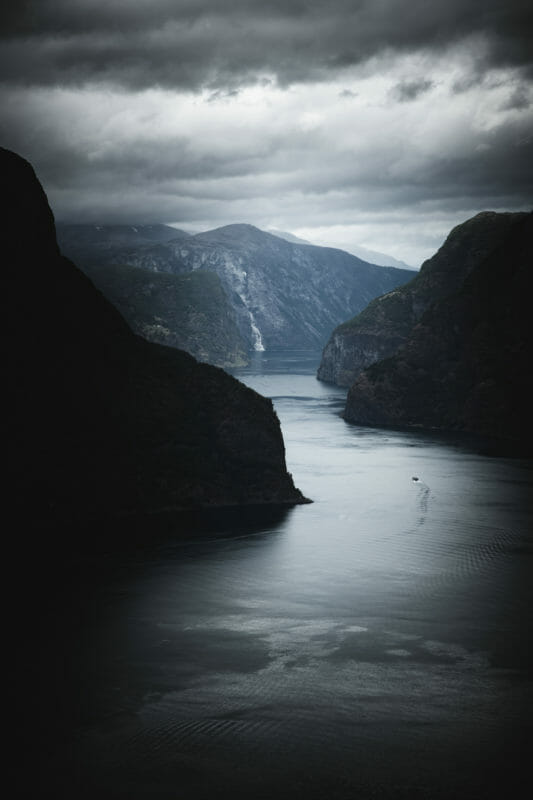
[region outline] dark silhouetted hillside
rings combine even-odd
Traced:
[[[7,462],[9,467],[8,505],[25,518],[40,521],[177,509],[246,504],[291,504],[303,501],[286,469],[280,425],[270,402],[219,369],[201,364],[184,352],[150,343],[133,334],[123,318],[74,264],[60,255],[56,241],[53,217],[45,195],[30,165],[17,155],[1,149],[4,241],[7,335],[4,339]]]
[[[440,257],[426,263],[423,279],[440,287],[446,277],[435,266],[450,267],[455,277],[442,293],[434,292],[434,303],[428,290],[426,307],[411,331],[405,331],[405,341],[395,355],[368,368],[357,377],[348,394],[345,417],[348,421],[374,425],[410,426],[466,431],[523,444],[531,441],[532,344],[531,315],[533,248],[533,214],[489,214],[480,215],[454,230],[440,252]]]

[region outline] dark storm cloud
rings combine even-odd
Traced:
[[[45,125],[41,110],[55,100],[36,91],[22,113],[15,102],[4,102],[4,113],[20,152],[35,164],[59,218],[80,221],[146,222],[212,220],[206,227],[242,220],[256,222],[281,213],[289,215],[293,226],[320,224],[345,224],[361,211],[382,213],[411,208],[413,223],[420,225],[421,209],[427,206],[450,210],[516,207],[528,203],[533,195],[533,179],[527,164],[533,163],[533,140],[529,116],[522,113],[481,130],[446,131],[446,116],[435,118],[427,137],[432,149],[422,152],[410,148],[419,114],[412,106],[402,107],[390,124],[397,137],[391,141],[386,127],[367,122],[354,110],[347,126],[353,133],[339,146],[336,123],[325,131],[301,129],[296,108],[278,109],[282,124],[272,117],[256,121],[252,134],[235,139],[241,121],[233,122],[231,103],[224,114],[224,101],[208,100],[202,106],[209,109],[190,131],[170,121],[168,131],[161,130],[173,108],[174,99],[139,97],[133,110],[126,97],[116,110],[117,128],[106,126],[105,92],[93,97],[90,92],[70,93]],[[220,125],[229,125],[224,135],[213,136],[213,128],[203,125],[204,118]],[[152,121],[150,103],[164,102],[158,116]],[[183,105],[177,116],[178,121],[188,112]],[[210,116],[218,102],[220,117]],[[359,121],[359,131],[349,122],[353,119]],[[446,133],[442,141],[434,137]]]
[[[395,86],[391,93],[392,97],[399,102],[408,102],[416,99],[416,98],[430,90],[434,86],[433,81],[426,79],[418,79],[420,80],[408,81],[402,81]]]
[[[503,110],[517,110],[528,109],[533,103],[533,93],[528,86],[522,84],[522,85],[517,86],[513,93],[506,103],[503,106]]]
[[[499,65],[531,66],[532,52],[533,8],[529,0],[444,0],[437,2],[410,0],[288,0],[281,2],[256,0],[148,0],[25,0],[1,12],[2,45],[1,72],[4,81],[43,85],[56,83],[77,85],[92,81],[103,81],[136,89],[154,85],[185,88],[240,86],[270,74],[281,86],[297,81],[316,80],[384,52],[391,53],[438,49],[476,38],[483,54],[483,67]]]
[[[239,221],[288,230],[351,226],[363,218],[377,250],[382,235],[389,242],[391,225],[406,250],[390,250],[413,264],[432,253],[424,236],[442,237],[453,224],[484,208],[528,208],[533,194],[532,90],[530,78],[533,13],[530,2],[489,0],[241,0],[24,0],[0,5],[0,139],[34,163],[58,218],[74,221],[175,222],[198,229]]]

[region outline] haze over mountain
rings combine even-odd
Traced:
[[[404,262],[389,255],[365,248],[365,247],[352,244],[347,251],[368,262],[382,266],[391,266],[403,269],[415,270],[416,268],[409,265]]]
[[[351,243],[350,245],[346,247],[346,251],[369,263],[384,266],[392,266],[403,269],[415,269],[404,262],[388,255]],[[281,238],[287,241],[299,244],[312,244],[312,242],[298,237],[291,233],[287,232],[279,231],[275,229],[269,229],[268,232]]]
[[[299,244],[305,244],[309,245],[313,243],[305,239],[300,238],[289,232],[281,231],[272,228],[265,231],[266,232],[292,243]]]
[[[105,266],[124,264],[181,276],[198,270],[216,273],[222,285],[230,310],[223,301],[219,312],[229,320],[232,313],[241,338],[250,349],[293,348],[314,348],[323,346],[332,329],[344,318],[364,308],[372,298],[406,281],[412,275],[408,271],[374,266],[340,250],[292,243],[247,224],[237,224],[193,235],[181,233],[170,239],[172,227],[158,226],[156,244],[140,237],[144,229],[135,227],[111,228],[109,239],[105,237],[106,226],[85,226],[80,236],[80,226],[60,225],[58,231],[61,248],[91,275],[97,275],[93,267],[98,266],[98,284],[105,293]],[[225,359],[229,364],[238,342],[231,336],[231,350]],[[115,279],[112,300],[119,302],[119,285]],[[124,286],[124,297],[129,296],[129,288]],[[121,309],[131,305],[130,301],[122,303]],[[150,227],[148,235],[156,236]],[[155,309],[154,316],[162,316]]]

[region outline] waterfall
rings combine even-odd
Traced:
[[[243,291],[237,291],[237,293],[248,313],[249,317],[252,336],[253,349],[258,352],[266,351],[264,346],[261,333],[258,327],[254,316],[252,312],[248,307],[248,304]],[[243,271],[239,276],[246,278],[246,272]]]
[[[262,336],[260,331],[256,324],[255,319],[251,311],[248,311],[250,318],[250,323],[251,327],[254,350],[257,351],[266,351],[262,340]]]

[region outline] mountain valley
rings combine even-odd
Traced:
[[[200,270],[216,274],[225,293],[226,302],[220,300],[222,316],[228,319],[233,315],[242,342],[250,350],[323,347],[332,329],[346,318],[360,311],[374,298],[404,283],[412,277],[412,271],[373,265],[340,250],[290,242],[249,225],[236,224],[194,235],[180,231],[172,238],[174,229],[167,226],[88,226],[63,224],[58,226],[58,238],[61,249],[92,277],[98,272],[97,282],[105,295],[110,282],[105,278],[104,267],[121,268],[125,283],[121,291],[117,277],[113,278],[113,292],[107,297],[124,309],[132,304],[126,300],[130,293],[126,280],[125,265],[180,276]],[[188,322],[181,320],[181,332],[154,319],[162,316],[159,306],[153,305],[151,323],[145,318],[149,303],[142,301],[145,310],[144,331],[137,325],[136,330],[152,340],[159,335],[157,326],[162,324],[171,331],[166,341],[194,339],[184,332]],[[205,360],[220,364],[240,363],[240,355],[235,359],[236,341],[234,337],[226,353],[206,353]],[[199,358],[199,351],[190,351]]]

